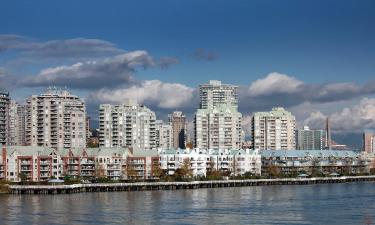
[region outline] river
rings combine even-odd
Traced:
[[[267,186],[185,190],[159,191],[117,192],[103,193],[84,193],[65,195],[0,195],[0,224],[375,224],[375,182],[365,182],[361,183],[330,184],[283,186]]]

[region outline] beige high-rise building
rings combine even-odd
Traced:
[[[242,118],[242,114],[237,111],[237,107],[235,107],[228,105],[222,105],[209,109],[198,109],[195,115],[195,144],[197,148],[208,149],[240,149],[242,145],[243,137],[241,122]]]
[[[371,153],[375,152],[375,134],[372,132],[365,132],[363,135],[363,151],[368,152],[366,153]]]
[[[292,114],[281,107],[273,108],[270,112],[257,112],[253,114],[252,121],[252,138],[253,146],[255,150],[292,150],[296,148],[295,137],[296,122],[295,118]]]
[[[183,149],[185,148],[187,135],[187,121],[186,117],[183,113],[179,111],[176,111],[169,115],[168,114],[170,124],[171,124],[173,132],[172,138],[173,140],[173,148],[178,149],[178,148]]]
[[[213,108],[217,106],[223,105],[228,105],[236,107],[238,106],[238,86],[227,84],[222,84],[221,81],[214,80],[210,80],[208,84],[202,84],[199,86],[200,96],[200,109],[204,109]]]
[[[46,92],[40,95],[33,95],[27,99],[26,110],[26,141],[27,145],[36,146],[42,146],[51,147],[56,149],[71,148],[81,148],[86,147],[86,110],[84,101],[77,96],[71,94],[66,90],[53,88],[49,88]]]
[[[134,100],[129,100],[121,105],[114,105],[104,104],[100,105],[100,116],[99,121],[100,137],[99,145],[106,147],[130,147],[145,150],[156,149],[155,130],[155,122],[156,118],[155,113],[145,106],[144,105],[140,105]]]

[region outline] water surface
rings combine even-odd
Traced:
[[[375,224],[375,183],[369,182],[367,183],[328,184],[296,186],[268,186],[185,190],[163,191],[123,192],[97,193],[83,193],[67,195],[0,195],[0,224],[137,224]]]

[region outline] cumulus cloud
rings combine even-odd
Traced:
[[[194,89],[185,85],[177,83],[164,83],[158,80],[145,80],[141,84],[132,86],[127,88],[107,89],[107,88],[91,93],[88,98],[89,101],[101,103],[112,103],[121,104],[126,99],[135,99],[139,102],[155,108],[172,109],[185,107],[191,105],[192,101],[194,97]]]
[[[55,58],[70,58],[68,59],[76,58],[91,58],[99,56],[118,54],[125,52],[118,48],[113,44],[104,40],[96,39],[78,38],[62,40],[57,40],[45,41],[45,42],[33,40],[29,38],[17,35],[0,35],[0,51],[13,50],[18,51],[24,56],[31,56],[34,58],[38,57],[39,58],[48,59]]]
[[[360,133],[367,129],[375,129],[375,98],[363,98],[359,103],[350,107],[344,107],[341,111],[335,112],[331,114],[326,115],[319,111],[315,111],[311,113],[309,117],[305,119],[304,123],[311,126],[317,126],[324,127],[324,123],[327,116],[330,118],[331,126],[333,132],[340,133],[352,132],[353,133]]]
[[[194,51],[193,56],[194,58],[198,60],[211,61],[218,59],[216,58],[218,57],[216,53],[202,49],[198,49]]]
[[[255,81],[247,87],[241,87],[240,92],[240,108],[247,110],[261,110],[268,109],[274,106],[279,106],[290,107],[298,105],[305,102],[318,103],[341,101],[351,99],[362,96],[375,93],[375,82],[370,82],[365,85],[361,86],[354,83],[341,83],[319,84],[308,84],[288,75],[277,73],[271,73],[265,77]]]
[[[290,94],[299,91],[299,90],[303,84],[303,82],[296,79],[296,78],[288,76],[284,74],[274,72],[269,74],[264,78],[255,81],[249,86],[248,91],[248,95],[252,97],[254,97],[264,95],[270,95],[276,93],[286,93]]]
[[[106,58],[101,60],[80,62],[69,66],[62,66],[44,69],[37,75],[28,77],[20,82],[21,85],[26,86],[47,86],[51,85],[64,86],[68,86],[74,88],[83,88],[90,89],[95,88],[110,87],[127,84],[131,84],[134,80],[133,75],[135,71],[136,67],[146,68],[155,65],[155,63],[151,56],[145,51],[135,51],[126,53],[109,58]]]

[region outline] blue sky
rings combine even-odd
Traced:
[[[57,79],[75,76],[71,69],[52,75],[48,74],[32,81],[44,69],[71,65],[88,60],[98,61],[116,56],[139,50],[147,51],[142,60],[149,56],[153,58],[153,62],[141,61],[138,68],[124,66],[128,73],[120,72],[116,79],[123,83],[119,86],[109,85],[82,87],[78,83],[71,88],[73,92],[85,97],[92,110],[101,102],[117,100],[106,98],[97,99],[97,92],[113,95],[112,89],[135,97],[148,104],[164,118],[167,112],[177,108],[185,110],[192,116],[196,104],[196,86],[213,78],[243,86],[242,102],[240,108],[245,116],[256,110],[266,110],[276,104],[286,107],[296,114],[301,124],[330,115],[341,116],[345,107],[354,110],[364,98],[373,100],[375,89],[371,82],[375,80],[375,1],[332,1],[267,0],[257,1],[84,1],[11,1],[1,2],[0,25],[0,35],[12,35],[12,42],[4,42],[10,36],[0,37],[0,79],[3,72],[2,85],[9,89],[15,99],[20,100],[32,93],[37,94],[48,85],[68,83]],[[287,89],[277,92],[279,86],[269,86],[270,93],[261,92],[261,98],[253,92],[258,86],[251,85],[259,79],[263,85],[278,84],[295,84],[300,87],[292,92]],[[169,96],[174,94],[166,84],[180,84],[185,88],[180,97],[186,99],[166,102],[151,95]],[[145,96],[134,95],[134,89],[148,90],[144,82],[157,79],[162,85],[152,94]],[[66,46],[65,40],[74,40],[75,44],[90,42],[89,46],[67,52],[65,47],[58,48],[48,45],[52,40]],[[361,117],[365,121],[370,117],[370,126],[364,127],[372,129],[375,123],[375,117],[371,111]],[[311,93],[326,93],[322,98],[302,94],[301,89],[306,89]],[[168,67],[161,69],[156,67],[163,57],[168,57]],[[95,77],[106,76],[109,81],[118,70],[100,74]],[[129,74],[138,82],[133,83],[123,80]],[[100,40],[100,50],[89,40]],[[96,68],[90,68],[89,72],[80,69],[79,73],[94,73]],[[286,98],[279,98],[277,102],[269,100],[280,94]],[[297,95],[302,97],[297,102],[289,99]],[[310,112],[318,112],[322,114],[312,116]],[[44,81],[49,75],[51,83]],[[337,128],[337,132],[350,128]],[[269,76],[273,71],[280,75]],[[252,88],[253,95],[247,93]],[[147,83],[155,88],[154,83]],[[177,86],[172,87],[178,92]]]
[[[64,39],[79,37],[102,39],[113,43],[126,50],[145,49],[153,55],[171,55],[180,58],[182,63],[161,75],[149,71],[146,76],[167,81],[188,82],[195,85],[212,78],[233,81],[237,83],[249,83],[253,80],[273,71],[291,74],[300,79],[311,82],[355,81],[364,82],[373,76],[375,49],[375,32],[373,28],[375,20],[375,3],[371,1],[176,1],[112,1],[106,4],[101,1],[3,1],[0,17],[0,33],[22,35],[41,40]],[[216,53],[219,57],[214,63],[202,63],[192,60],[191,55],[194,49],[202,48]]]

